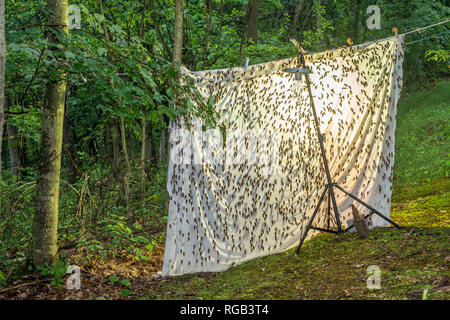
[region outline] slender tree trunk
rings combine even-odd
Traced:
[[[68,175],[69,175],[68,179],[69,183],[74,184],[76,181],[79,173],[76,165],[78,158],[77,152],[75,144],[75,137],[70,124],[68,114],[69,110],[68,109],[67,98],[66,100],[64,116],[63,137],[63,142],[67,148],[66,153],[67,151],[67,159]]]
[[[5,67],[6,51],[5,28],[5,0],[0,0],[0,181],[1,179],[2,157],[2,153],[3,129],[5,120],[4,113],[4,109],[5,99],[4,95],[5,83]],[[1,200],[0,202],[0,213],[1,211]]]
[[[304,6],[305,0],[299,0],[296,5],[293,19],[287,34],[288,38],[296,37],[295,36],[296,32],[298,23],[301,13],[304,8]]]
[[[160,130],[160,137],[159,156],[159,160],[161,164],[167,162],[168,158],[168,131],[166,127],[165,129],[165,118],[164,115],[160,122],[162,127]]]
[[[275,34],[278,34],[280,30],[281,21],[282,13],[283,13],[282,10],[277,10],[275,17]]]
[[[255,45],[258,41],[258,29],[259,7],[259,0],[249,0],[248,7],[248,34],[247,32],[248,37],[247,38],[249,44],[251,40]]]
[[[12,178],[13,181],[17,181],[19,172],[19,156],[18,141],[18,133],[16,127],[12,124],[8,122],[6,123],[6,127],[8,138],[8,146],[10,161],[10,167]]]
[[[147,119],[146,121],[147,113],[146,106],[142,106],[143,116],[141,120],[141,125],[142,129],[141,134],[141,152],[140,159],[141,181],[141,197],[142,207],[145,207],[146,194],[146,188],[145,184],[147,179],[146,178],[146,159],[147,137]],[[147,8],[148,0],[144,0],[143,8],[141,15],[141,19],[138,36],[142,39],[145,23],[145,17]]]
[[[130,201],[130,186],[129,186],[131,175],[131,167],[128,154],[127,147],[124,121],[122,117],[120,117],[120,128],[122,147],[123,154],[127,168],[127,170],[123,177],[123,183],[126,201],[126,205],[127,209],[128,217],[130,221],[134,221],[134,217],[131,212]]]
[[[42,112],[41,128],[40,160],[38,164],[38,171],[35,204],[35,212],[32,233],[32,258],[35,265],[42,265],[50,261],[56,256],[58,248],[57,243],[58,211],[59,188],[64,111],[66,83],[63,79],[65,75],[60,73],[58,80],[49,81],[46,88],[46,100]],[[49,24],[52,25],[47,32],[50,43],[58,43],[55,33],[61,32],[67,33],[68,15],[68,0],[48,0],[47,5],[49,10],[52,14],[49,19]],[[51,46],[49,50],[61,50],[55,47]]]
[[[211,20],[210,16],[211,14],[211,0],[204,0],[204,4],[205,24],[205,36],[203,50],[203,69],[205,69],[207,64],[207,55],[209,47],[209,40],[210,26]]]
[[[113,155],[113,162],[112,167],[113,175],[117,181],[121,184],[121,174],[120,151],[120,132],[118,122],[116,117],[112,121],[112,133]]]
[[[183,49],[183,38],[184,30],[183,26],[184,14],[184,0],[175,0],[175,15],[174,34],[174,38],[173,57],[172,62],[177,71],[178,69],[178,65],[181,65],[183,61],[182,59]],[[162,128],[160,132],[160,162],[162,163],[167,162],[168,158],[168,154],[170,154],[170,147],[168,144],[168,132],[165,126],[165,117],[164,114],[161,120]],[[166,191],[165,195],[164,204],[165,209],[167,209],[169,200],[168,196]],[[167,186],[167,179],[165,184]]]
[[[111,123],[112,128],[111,131],[112,135],[113,153],[112,173],[116,181],[117,181],[122,195],[124,191],[124,178],[122,174],[122,171],[120,157],[120,121],[117,116],[113,116]],[[109,42],[110,38],[108,30],[105,21],[103,19],[102,26],[106,40]],[[97,0],[97,4],[99,8],[100,15],[104,16],[103,0]]]
[[[153,144],[152,125],[151,121],[146,120],[146,135],[145,144],[146,142],[145,151],[145,165],[146,175],[147,179],[150,179],[152,166],[153,150],[154,149]]]
[[[166,39],[162,36],[160,28],[159,23],[156,16],[155,0],[150,0],[149,4],[149,8],[151,16],[151,17],[158,40],[162,43],[165,53],[166,57],[170,57],[171,52],[168,46]]]
[[[243,25],[241,38],[239,52],[239,65],[242,66],[243,66],[243,50],[248,31],[248,21],[249,9],[248,5],[244,7],[246,13],[244,17],[243,18],[243,22],[242,20]]]
[[[149,0],[143,0],[143,5],[141,13],[141,21],[140,19],[138,34],[141,39],[144,32],[145,24],[145,19],[147,8],[149,4]]]
[[[172,61],[175,66],[175,68],[182,63],[183,45],[183,37],[184,31],[183,27],[184,13],[184,0],[175,0],[175,17],[174,34],[174,38],[173,57]],[[168,158],[169,149],[168,142],[168,133],[165,127],[165,116],[161,120],[162,127],[160,133],[160,162],[162,163],[167,162]]]
[[[141,134],[141,153],[140,158],[141,180],[141,198],[142,206],[145,207],[145,202],[146,196],[145,192],[146,190],[145,186],[146,178],[146,165],[145,161],[146,155],[146,151],[147,141],[146,143],[147,136],[147,132],[146,134],[147,128],[146,113],[145,107],[143,107],[143,116],[141,120],[141,125],[142,129]]]
[[[25,138],[22,134],[20,138],[19,151],[19,162],[20,166],[19,171],[19,175],[23,180],[23,177],[28,176],[29,176],[27,168],[29,164],[26,149],[27,151],[27,138]]]
[[[183,29],[184,7],[184,0],[175,0],[175,15],[174,38],[173,59],[173,63],[182,64],[182,57],[183,35]]]
[[[356,3],[352,9],[353,11],[354,19],[352,28],[353,30],[352,35],[353,41],[356,45],[358,43],[359,31],[360,11],[361,4],[361,0],[357,0]]]

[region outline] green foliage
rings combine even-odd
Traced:
[[[121,297],[127,297],[131,294],[131,290],[127,289],[125,289],[121,291]]]
[[[428,61],[445,62],[449,59],[450,55],[450,51],[441,49],[443,50],[428,50],[425,55]]]
[[[128,288],[132,285],[131,284],[130,280],[126,279],[119,280],[121,279],[117,276],[114,275],[109,277],[109,281],[113,283],[117,283],[124,287]],[[122,289],[121,292],[120,296],[123,297],[127,297],[131,294],[131,290],[129,289]]]
[[[66,274],[69,266],[67,262],[67,258],[65,254],[61,254],[61,258],[51,263],[52,264],[47,263],[43,266],[36,266],[36,269],[41,272],[43,277],[50,277],[52,278],[50,282],[51,286],[55,286],[59,289],[61,289],[61,285]]]

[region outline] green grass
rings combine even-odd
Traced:
[[[450,110],[450,81],[438,83],[434,88],[403,97],[399,105],[396,144],[395,175],[391,217],[408,228],[400,230],[393,228],[376,228],[372,230],[368,239],[361,240],[354,234],[347,233],[339,236],[321,234],[304,244],[300,255],[294,255],[292,250],[250,261],[222,273],[196,274],[170,278],[153,287],[145,298],[152,299],[401,299],[422,298],[408,294],[409,290],[432,288],[441,275],[450,274],[445,258],[450,256],[450,216],[448,211],[450,207],[449,150],[449,134],[448,121]],[[371,290],[366,287],[368,265],[378,265],[381,270],[381,290]],[[448,299],[450,295],[436,293],[427,297]]]
[[[404,226],[429,227],[450,227],[450,178],[432,179],[430,182],[410,187],[403,187],[398,191],[394,190],[393,200],[391,210],[391,217]]]
[[[187,275],[174,278],[151,290],[147,298],[152,299],[375,299],[402,299],[408,296],[409,290],[433,287],[433,283],[442,274],[450,274],[442,268],[450,239],[450,234],[448,228],[388,230],[379,228],[372,231],[368,239],[361,240],[354,234],[348,233],[338,237],[322,234],[304,244],[300,256],[290,251],[253,260],[222,273]],[[381,270],[381,290],[373,290],[366,288],[367,269],[371,265],[378,265]]]
[[[412,186],[426,182],[430,182],[432,178],[444,177],[448,177],[450,166],[450,145],[449,141],[450,129],[449,123],[450,115],[450,81],[442,81],[430,90],[424,90],[401,98],[398,108],[397,119],[396,153],[395,158],[394,181],[394,187]]]

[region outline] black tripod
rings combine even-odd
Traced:
[[[294,73],[296,80],[301,80],[302,75],[305,76],[307,88],[309,93],[311,107],[322,156],[324,168],[326,173],[327,180],[327,184],[326,184],[319,200],[304,232],[295,252],[297,255],[310,229],[337,234],[343,233],[351,229],[353,225],[344,229],[342,229],[335,197],[334,188],[337,188],[353,199],[360,203],[370,210],[370,213],[365,216],[364,219],[369,218],[372,214],[376,214],[396,227],[401,228],[400,226],[371,206],[333,182],[330,173],[323,143],[323,137],[320,131],[319,125],[308,75],[311,71],[306,68],[305,61],[302,48],[298,46],[299,52],[299,60],[301,63],[303,68],[289,68],[284,70],[285,72]],[[312,226],[313,221],[328,190],[329,198],[327,199],[331,200],[335,216],[337,226],[337,230],[329,229],[329,222],[327,229]],[[331,216],[330,203],[328,206],[328,218],[332,217]]]

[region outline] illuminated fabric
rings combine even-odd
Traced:
[[[170,199],[165,252],[162,275],[170,275],[210,271],[223,271],[235,264],[288,249],[297,244],[313,212],[326,182],[308,94],[305,81],[296,81],[293,74],[282,72],[286,68],[297,67],[297,57],[247,67],[195,72],[182,68],[183,76],[194,78],[196,87],[206,101],[212,102],[220,117],[216,130],[205,130],[201,120],[196,119],[187,131],[182,118],[170,124],[171,149],[167,186]],[[307,67],[313,71],[309,76],[333,181],[389,217],[393,172],[396,106],[400,95],[402,83],[403,37],[387,39],[354,47],[348,47],[305,56]],[[368,213],[367,209],[335,189],[341,224],[345,227],[352,216],[350,205],[354,204],[363,213]],[[327,218],[328,198],[324,199],[314,223],[316,227],[336,226],[336,222]],[[387,223],[377,216],[371,216],[369,226],[383,226]],[[311,230],[308,239],[316,233]]]

